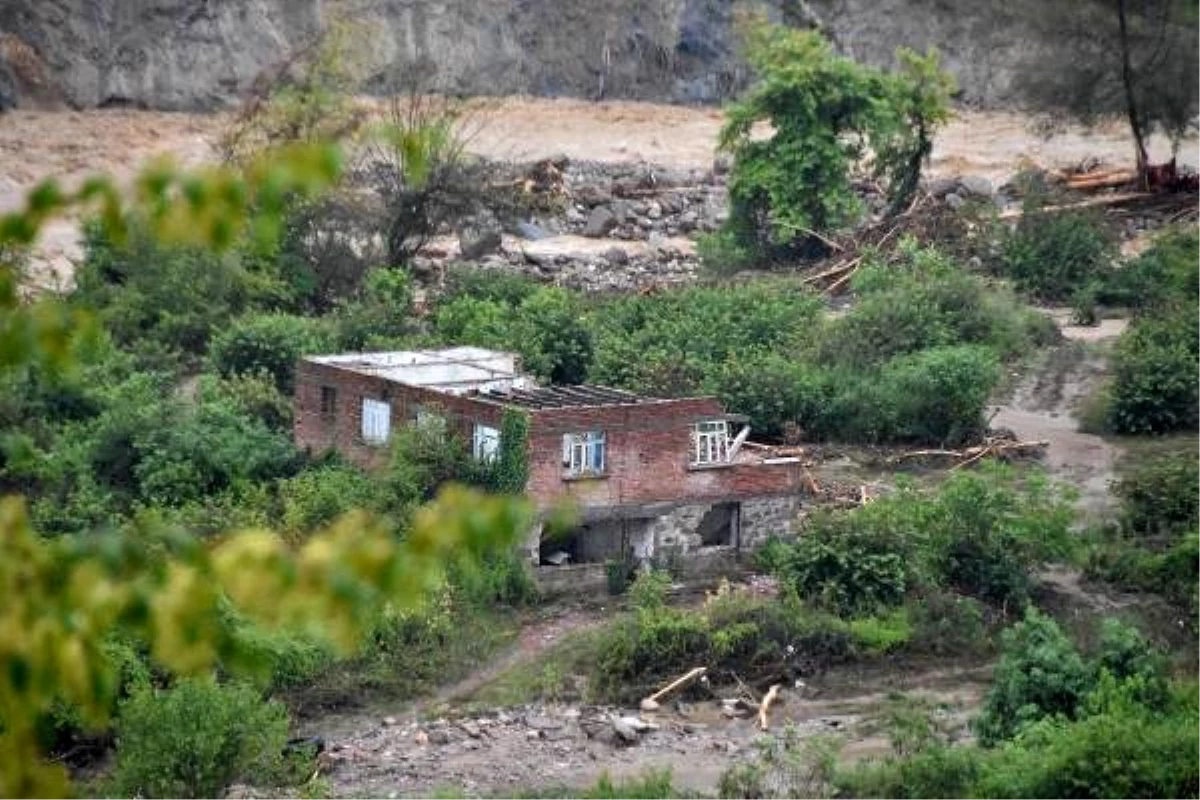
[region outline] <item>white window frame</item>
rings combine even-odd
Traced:
[[[382,445],[388,443],[390,436],[391,406],[389,402],[363,397],[361,405],[361,435],[364,442],[374,445]]]
[[[500,438],[500,431],[495,428],[475,422],[473,430],[473,443],[472,452],[475,459],[482,462],[493,462],[499,457]]]
[[[563,465],[569,475],[603,475],[607,469],[607,458],[606,435],[603,430],[563,434]]]
[[[730,460],[730,441],[728,420],[706,420],[692,424],[691,432],[692,454],[692,465],[727,464]]]

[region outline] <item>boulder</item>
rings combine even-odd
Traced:
[[[618,222],[616,215],[608,208],[604,206],[598,206],[590,212],[582,235],[593,238],[602,238],[606,236],[617,226]]]
[[[535,223],[522,221],[516,224],[515,228],[517,235],[526,240],[535,241],[551,237],[549,232]]]
[[[630,744],[638,743],[640,737],[638,729],[633,726],[630,722],[630,718],[621,717],[614,720],[612,724],[613,730],[620,741]]]
[[[488,254],[498,251],[502,244],[501,232],[493,228],[467,228],[460,232],[458,236],[461,256],[464,260],[477,260]]]
[[[994,186],[990,180],[985,177],[976,175],[967,175],[959,178],[958,184],[962,191],[971,196],[986,198],[992,197],[995,192]]]

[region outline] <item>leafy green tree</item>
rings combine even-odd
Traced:
[[[751,27],[747,39],[747,58],[761,80],[744,99],[731,106],[718,144],[735,156],[729,184],[730,219],[720,234],[749,256],[772,258],[820,249],[821,235],[856,223],[862,212],[862,203],[853,190],[850,172],[873,150],[879,174],[886,179],[894,209],[903,207],[914,192],[921,165],[930,150],[933,130],[945,119],[951,81],[939,71],[936,52],[923,57],[909,52],[901,53],[902,72],[885,74],[835,54],[819,33],[758,24]],[[768,135],[759,135],[762,125],[770,126]]]
[[[264,372],[270,376],[280,392],[288,394],[292,392],[297,361],[301,356],[330,351],[334,338],[327,324],[322,320],[284,314],[253,314],[234,320],[212,339],[209,356],[212,365],[221,376],[230,377]]]

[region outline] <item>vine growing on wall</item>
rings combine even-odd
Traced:
[[[502,415],[499,452],[496,464],[494,487],[502,494],[519,494],[524,493],[529,476],[528,440],[529,434],[529,418],[526,413],[515,409],[505,409]]]

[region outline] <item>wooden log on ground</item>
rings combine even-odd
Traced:
[[[662,688],[653,694],[642,700],[641,705],[642,710],[649,711],[657,709],[662,699],[672,692],[689,684],[706,673],[707,667],[697,667]]]
[[[777,697],[781,684],[772,684],[764,697],[760,705],[758,714],[760,730],[765,731],[769,729],[769,710],[771,705]]]

